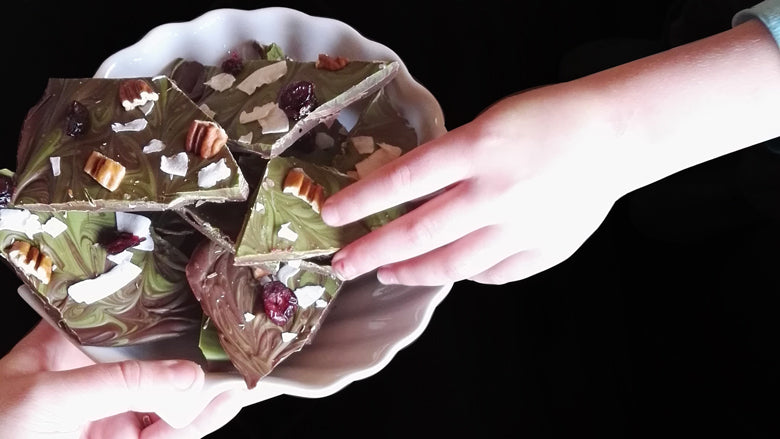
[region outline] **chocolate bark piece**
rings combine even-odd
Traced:
[[[43,97],[28,113],[23,125],[17,154],[16,187],[12,200],[15,206],[38,211],[71,210],[107,211],[162,210],[199,201],[244,200],[249,194],[248,186],[229,149],[225,147],[215,151],[213,142],[218,136],[220,128],[164,75],[152,78],[124,78],[120,79],[92,78],[74,79],[50,78]],[[187,144],[190,129],[195,121],[203,121],[208,135],[196,138],[209,143],[209,150],[215,154],[206,159],[198,154],[199,148]],[[147,88],[126,86],[128,82],[143,83]]]
[[[384,89],[381,89],[373,94],[358,116],[356,122],[349,131],[340,148],[340,153],[334,156],[330,164],[340,171],[345,173],[355,171],[355,165],[368,157],[377,149],[379,144],[385,144],[400,148],[402,154],[408,152],[419,145],[417,134],[415,130],[397,109]],[[360,151],[356,148],[354,139],[366,139],[374,143],[371,151]]]
[[[252,388],[281,362],[313,340],[342,284],[327,266],[301,261],[277,264],[260,275],[256,273],[257,267],[235,265],[232,253],[210,240],[204,240],[193,254],[187,266],[187,277],[193,293],[200,303],[208,324],[203,326],[216,333],[220,346],[214,346],[214,333],[202,334],[201,347],[207,359],[213,360],[221,348],[237,371],[242,375],[248,388]],[[263,294],[272,282],[286,287],[295,304],[282,322],[266,311]]]
[[[263,178],[252,196],[242,229],[236,243],[235,262],[240,265],[250,265],[266,261],[305,259],[330,255],[346,244],[399,216],[405,210],[401,207],[390,209],[373,215],[363,220],[339,227],[327,226],[309,201],[285,188],[285,180],[290,170],[301,169],[310,179],[312,184],[322,187],[323,200],[356,180],[331,168],[312,164],[294,157],[276,157],[269,160]]]
[[[176,209],[186,221],[210,239],[223,246],[231,252],[235,252],[235,245],[244,223],[245,215],[250,206],[250,200],[225,203],[197,203]],[[284,152],[282,156],[295,155],[302,159],[317,164],[330,164],[336,155],[341,153],[341,145],[347,134],[346,128],[335,119],[330,125],[322,123],[298,140]],[[250,187],[250,191],[254,193],[258,182],[262,179],[268,160],[254,153],[233,152],[235,157]]]
[[[34,212],[17,208],[0,209],[0,257],[15,271],[22,282],[34,291],[47,313],[79,344],[91,346],[126,346],[197,333],[202,313],[189,288],[184,269],[188,259],[175,247],[159,236],[153,228],[137,248],[130,248],[112,261],[104,245],[106,237],[117,236],[117,216],[123,213],[74,211],[64,212]],[[52,259],[51,279],[46,283],[20,269],[8,256],[14,242],[28,243]],[[136,271],[127,283],[106,283],[93,281],[121,266]],[[100,288],[86,288],[90,294],[98,293],[106,296],[90,303],[82,297],[74,298],[73,287],[83,281],[91,282]],[[154,212],[148,218],[156,220],[160,212]]]
[[[191,60],[180,59],[175,61],[167,74],[175,81],[190,82],[192,77],[203,77],[211,86],[195,90],[190,97],[224,127],[231,140],[230,147],[255,152],[266,158],[278,156],[302,136],[319,124],[338,115],[340,110],[380,89],[394,78],[400,67],[396,61],[351,61],[340,70],[317,69],[316,62],[305,62],[286,59],[281,61],[264,59],[247,60],[237,76],[226,77],[220,66],[203,65]],[[312,109],[308,106],[288,119],[288,127],[266,126],[265,133],[261,122],[248,116],[253,114],[258,117],[257,109],[262,108],[261,114],[266,114],[276,104],[276,109],[285,108],[284,101],[288,99],[290,87],[302,83],[312,84],[316,103]]]

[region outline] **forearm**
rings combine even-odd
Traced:
[[[615,175],[625,193],[707,160],[780,136],[780,115],[777,110],[780,99],[780,52],[775,42],[760,21],[750,21],[725,32],[573,81],[565,86],[589,91],[595,98],[594,111],[613,141],[610,147],[615,167],[608,174]]]

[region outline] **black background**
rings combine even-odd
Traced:
[[[311,434],[344,437],[625,437],[778,437],[778,369],[780,234],[780,154],[772,154],[769,142],[696,166],[629,194],[619,200],[604,223],[571,259],[529,279],[497,287],[460,281],[435,312],[427,330],[378,374],[351,384],[331,397],[314,399],[281,396],[244,409],[238,417],[210,437],[292,438]],[[252,9],[267,6],[288,6],[313,15],[337,18],[396,51],[416,77],[442,104],[448,129],[466,123],[495,100],[521,89],[573,78],[727,29],[734,12],[757,1],[615,1],[442,2],[437,6],[424,2],[271,2],[229,1],[60,3],[20,2],[14,14],[5,13],[2,39],[7,55],[2,70],[2,167],[14,169],[18,132],[27,110],[41,97],[48,77],[89,77],[106,57],[136,41],[158,24],[192,19],[213,8]],[[19,281],[5,269],[1,353],[5,353],[39,318],[15,293]]]

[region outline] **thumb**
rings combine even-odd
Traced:
[[[112,363],[103,363],[65,371],[49,372],[39,396],[51,401],[56,394],[56,401],[52,401],[56,406],[57,415],[75,426],[129,411],[146,412],[153,412],[172,404],[181,404],[202,388],[204,381],[204,374],[200,366],[193,362],[180,360],[142,361],[130,360]]]

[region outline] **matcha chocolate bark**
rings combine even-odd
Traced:
[[[15,270],[19,278],[36,293],[47,313],[80,344],[94,346],[122,346],[169,338],[197,331],[202,311],[190,290],[184,271],[187,256],[165,240],[151,227],[152,217],[124,213],[72,211],[66,212],[33,212],[17,208],[2,208],[0,212],[0,257]]]
[[[16,186],[12,201],[15,206],[37,211],[78,210],[106,211],[161,210],[196,202],[243,200],[248,196],[248,186],[226,143],[224,130],[199,108],[164,75],[152,78],[122,78],[50,79],[43,97],[28,113],[23,126],[17,153]]]
[[[183,59],[174,63],[169,74],[175,82],[193,86],[183,88],[198,105],[224,127],[231,140],[231,147],[257,153],[267,158],[278,156],[302,136],[319,124],[336,117],[341,110],[353,103],[365,98],[391,81],[399,70],[398,62],[374,61],[348,61],[334,69],[324,67],[318,62],[306,62],[290,60],[249,59],[244,62],[231,73],[225,72],[222,66],[209,66]]]
[[[207,318],[207,323],[202,326],[210,332],[201,334],[201,347],[207,359],[224,359],[220,352],[220,347],[235,368],[244,378],[248,388],[254,388],[259,380],[272,371],[279,363],[311,342],[343,283],[327,267],[304,261],[298,261],[250,267],[235,265],[233,254],[211,241],[205,240],[194,252],[186,269],[188,281]],[[218,347],[214,342],[215,337],[220,342]]]

